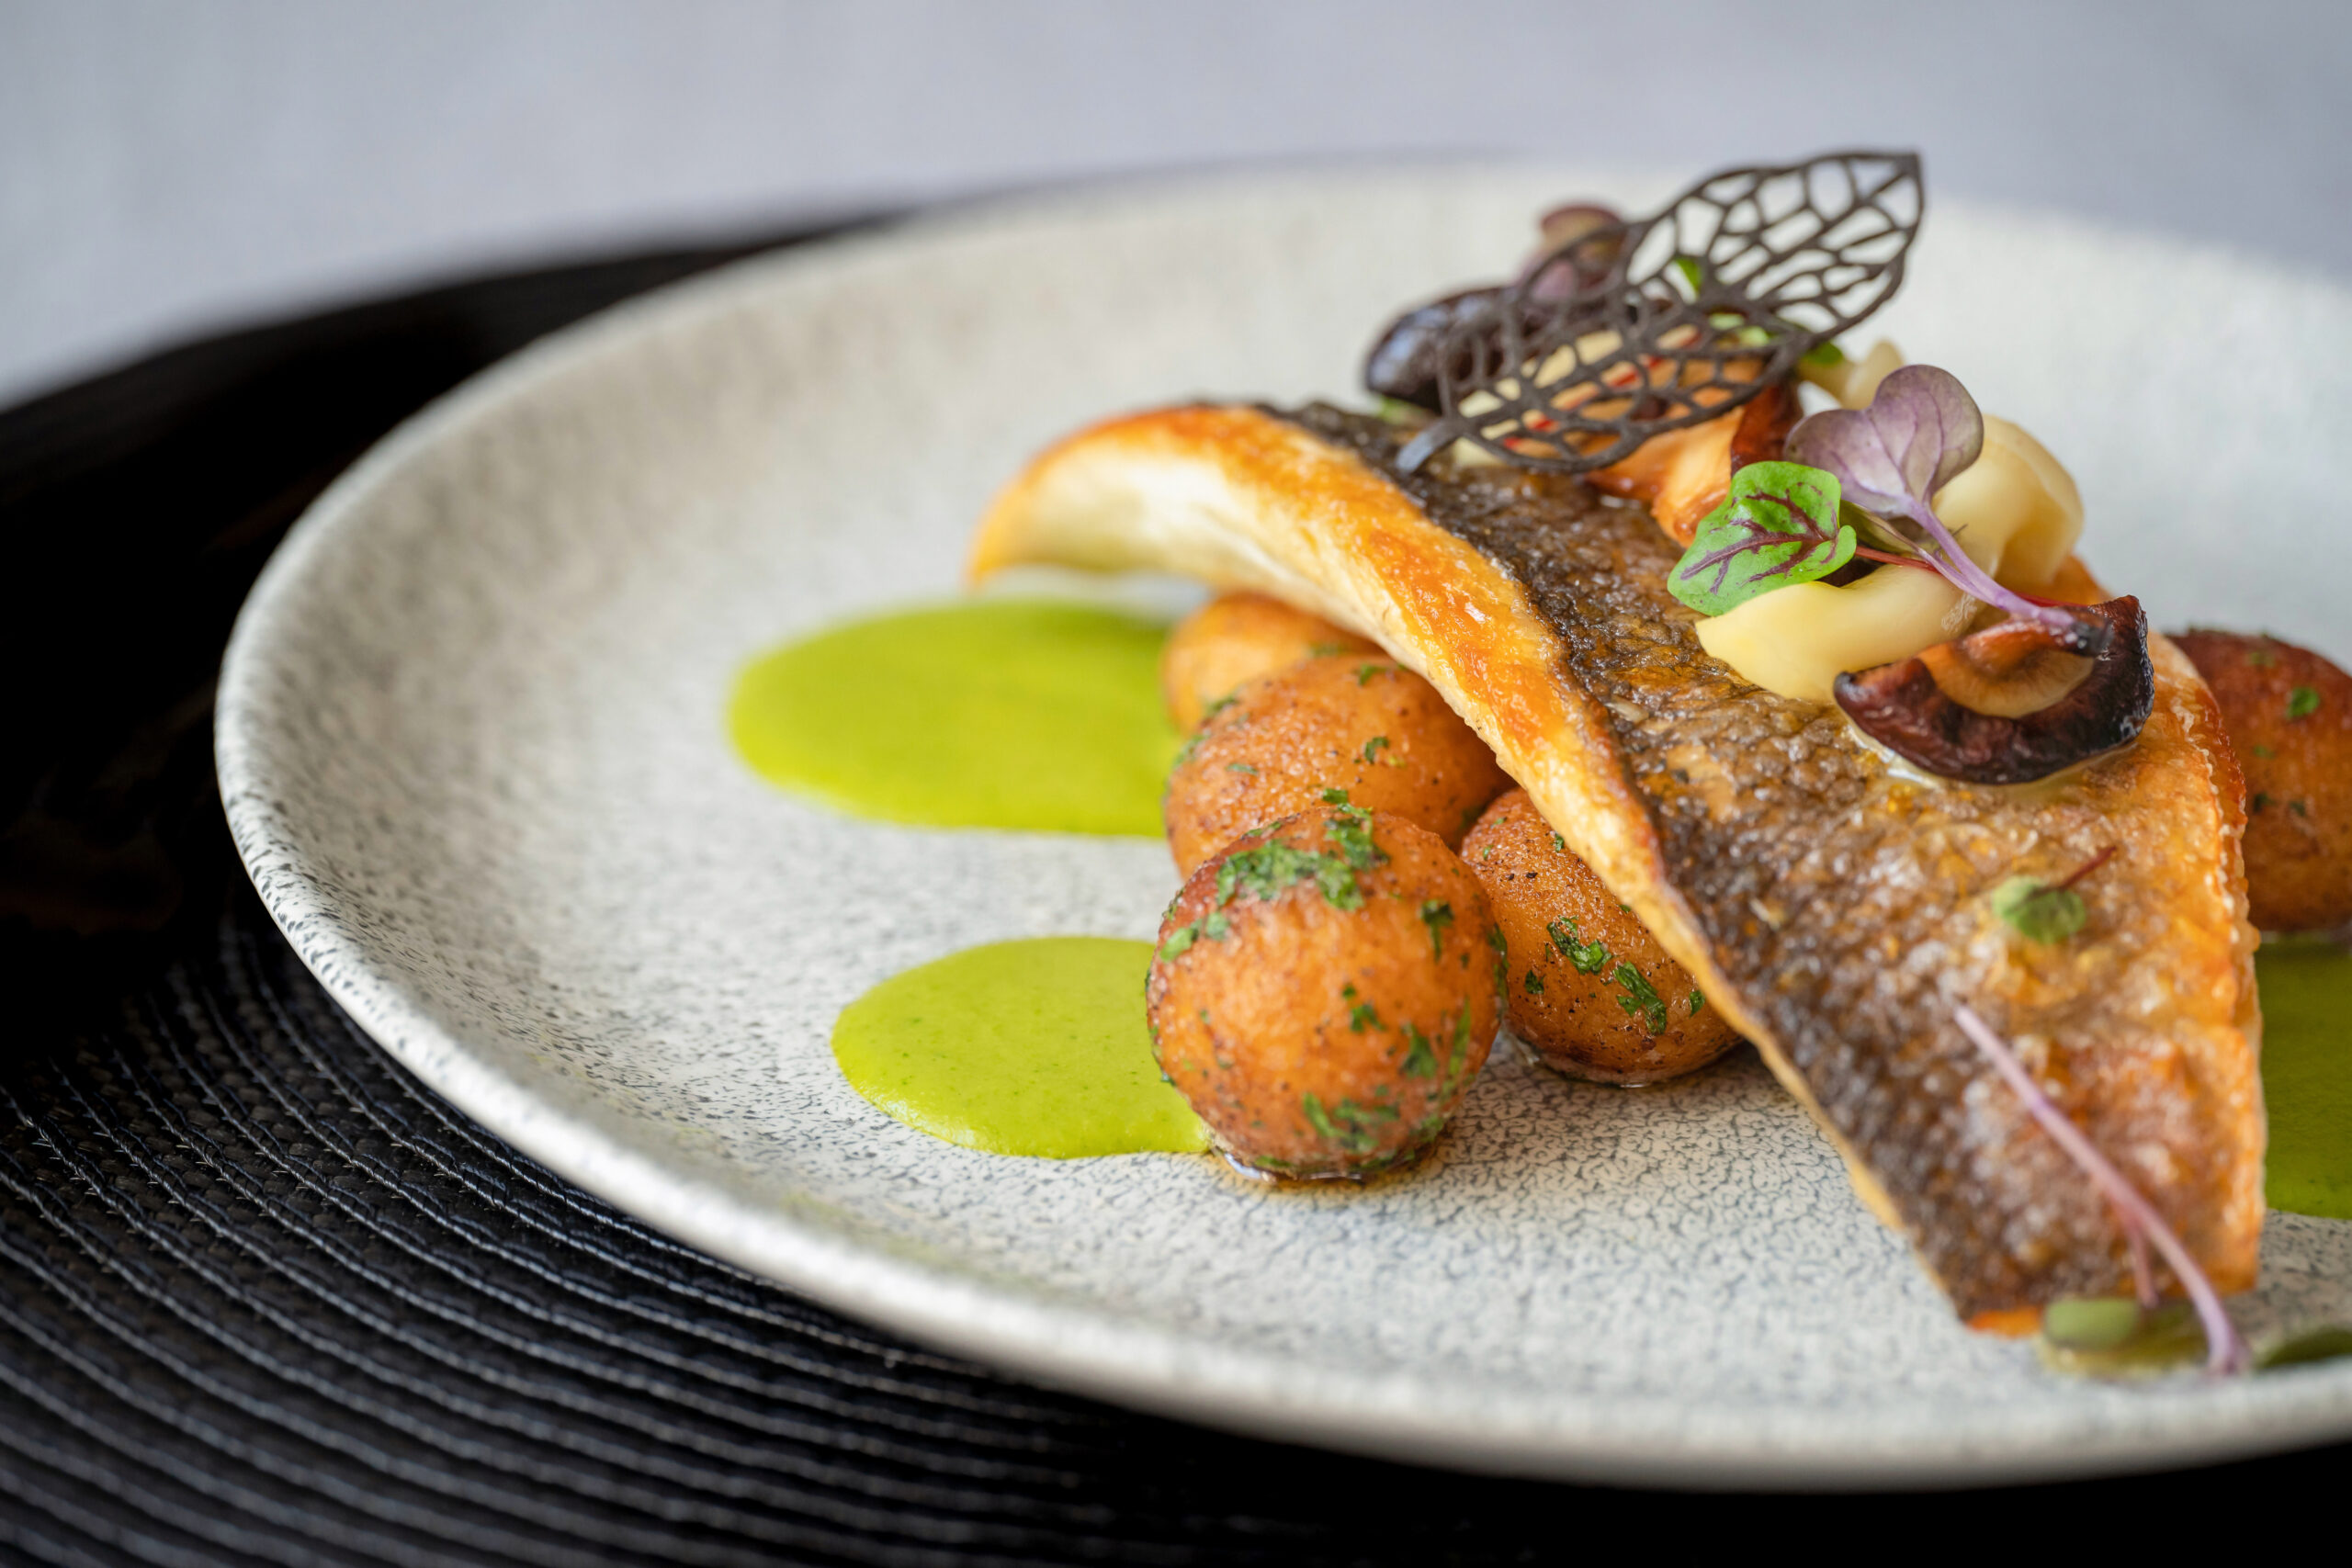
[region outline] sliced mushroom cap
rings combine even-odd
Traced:
[[[2029,784],[2135,740],[2153,708],[2154,682],[2145,616],[2136,598],[2127,596],[2076,609],[2074,634],[2054,635],[2025,623],[2006,622],[1906,660],[1837,677],[1835,699],[1860,729],[1898,755],[1936,775],[1975,784]]]
[[[1439,389],[1442,361],[1452,333],[1489,308],[1505,291],[1498,286],[1455,292],[1405,311],[1384,331],[1368,354],[1363,376],[1363,384],[1370,392],[1436,412],[1442,411]]]

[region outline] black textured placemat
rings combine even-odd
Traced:
[[[396,421],[462,378],[544,332],[621,298],[744,253],[749,246],[676,252],[485,280],[198,344],[0,414],[0,645],[11,680],[0,787],[0,982],[10,1005],[0,1079],[0,1550],[60,1562],[1269,1562],[1540,1561],[1594,1547],[1601,1523],[1675,1540],[1703,1521],[1748,1531],[1826,1505],[1803,1499],[1676,1498],[1456,1476],[1227,1437],[1021,1384],[865,1328],[670,1241],[519,1156],[410,1079],[329,1001],[274,930],[234,863],[211,782],[210,685],[235,605],[284,528],[331,477]],[[2241,1494],[2325,1495],[2351,1450],[2167,1477],[2028,1494],[2107,1517]],[[1840,1529],[1905,1502],[1838,1502]]]

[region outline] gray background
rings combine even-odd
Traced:
[[[1733,3],[1689,0],[1450,6],[1434,0],[1190,0],[1176,6],[1045,0],[742,4],[708,0],[407,0],[370,6],[288,0],[0,0],[0,403],[165,342],[417,280],[641,242],[727,234],[793,218],[1105,173],[1273,158],[1521,150],[1695,173],[1717,164],[1871,141],[1922,146],[1935,189],[2219,242],[2309,270],[2352,276],[2352,4]]]

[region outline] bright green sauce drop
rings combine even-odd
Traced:
[[[989,600],[883,615],[845,625],[763,656],[741,675],[729,708],[729,733],[741,755],[765,778],[854,815],[908,824],[1159,836],[1160,791],[1181,741],[1161,708],[1156,667],[1165,628],[1130,615],[1069,602]]]
[[[1205,1130],[1182,1096],[1159,1077],[1145,1019],[1143,987],[1153,950],[1148,942],[1071,936],[1001,942],[963,951],[888,979],[842,1010],[831,1043],[843,1077],[857,1092],[895,1119],[952,1143],[993,1153],[1069,1158],[1156,1150],[1197,1151],[1207,1147]]]
[[[2330,945],[2269,942],[2256,953],[2258,981],[2265,1024],[2262,1071],[2269,1125],[2266,1198],[2272,1208],[2318,1216],[2352,1220],[2352,957]]]

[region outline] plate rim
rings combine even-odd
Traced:
[[[1562,1402],[1551,1421],[1499,1420],[1408,1407],[1410,1380],[1305,1369],[1260,1350],[1201,1342],[1102,1305],[985,1288],[972,1279],[842,1236],[664,1166],[593,1122],[542,1101],[526,1081],[483,1062],[428,1012],[335,913],[334,898],[306,875],[273,796],[261,723],[272,638],[291,612],[308,565],[366,519],[368,503],[413,457],[543,382],[679,319],[854,271],[864,259],[1040,223],[1114,216],[1176,199],[1227,198],[1288,186],[1566,168],[1555,159],[1440,158],[1322,161],[1096,181],[956,204],[742,259],[628,299],[554,332],[459,384],[403,420],[332,482],[288,530],[241,606],[223,656],[214,727],[217,779],[239,858],[270,916],[305,965],[365,1032],[428,1087],[529,1157],[662,1231],[836,1309],[997,1368],[1115,1403],[1238,1432],[1459,1470],[1659,1486],[1867,1489],[2073,1478],[2257,1455],[2352,1435],[2352,1367],[2299,1373],[2301,1399],[2216,1407],[2192,1432],[2053,1431],[2019,1442],[1997,1411],[1958,1418],[1936,1438],[1892,1450],[1880,1438],[1827,1437],[1810,1424],[1770,1434],[1694,1431],[1686,1403],[1654,1396]],[[2279,284],[2348,295],[2331,280],[2229,249],[2026,209],[1957,201],[1989,222],[2042,226],[2191,255],[2264,274]],[[1642,170],[1577,168],[1574,177],[1606,189],[1656,179]]]

